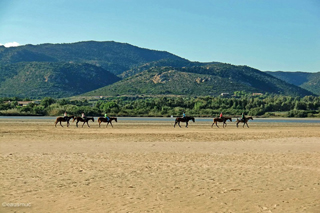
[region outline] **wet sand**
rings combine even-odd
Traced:
[[[320,212],[320,124],[300,123],[249,123],[250,128],[236,128],[235,123],[229,123],[226,128],[211,128],[211,123],[201,122],[190,123],[188,128],[173,128],[173,122],[141,122],[130,121],[114,123],[114,128],[98,127],[97,122],[91,123],[91,127],[76,128],[73,122],[69,128],[54,127],[53,120],[18,120],[1,119],[0,123],[1,185],[1,203],[0,212],[220,212]],[[21,204],[20,206],[9,207],[13,204]]]

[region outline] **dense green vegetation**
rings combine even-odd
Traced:
[[[217,116],[222,111],[224,115],[237,116],[244,112],[248,115],[270,117],[276,116],[287,117],[320,117],[320,97],[306,96],[302,98],[296,97],[277,95],[267,95],[256,97],[250,96],[238,91],[237,94],[242,94],[241,97],[226,98],[205,96],[201,97],[116,97],[89,101],[85,99],[81,100],[54,99],[47,97],[42,99],[39,103],[31,103],[26,106],[18,106],[20,98],[0,98],[0,113],[3,115],[48,115],[55,116],[62,115],[66,110],[69,115],[79,115],[84,111],[86,115],[97,116],[103,115],[106,111],[111,116],[181,116],[184,111],[187,115],[209,117]]]
[[[57,98],[78,95],[93,90],[120,80],[118,77],[100,67],[88,64],[84,64],[62,63],[58,62],[54,63],[50,62],[22,62],[18,63],[5,65],[0,65],[0,96],[5,97],[16,96],[23,97],[40,98],[48,96]]]

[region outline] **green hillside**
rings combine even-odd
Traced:
[[[280,71],[276,72],[265,72],[273,76],[289,83],[295,85],[312,92],[315,94],[320,95],[320,72],[315,73],[299,72],[287,72]]]
[[[99,66],[117,75],[132,68],[132,67],[141,65],[146,63],[163,59],[175,59],[180,60],[181,58],[165,51],[159,51],[140,48],[129,44],[110,41],[103,42],[91,41],[87,41],[85,42],[81,42],[65,44],[51,44],[29,45],[8,48],[0,47],[0,63],[5,64],[21,62],[30,62],[34,61],[41,62],[64,62],[83,63],[87,63]]]
[[[29,63],[23,62],[20,63],[4,65],[0,65],[0,93],[2,97],[8,97],[12,96],[38,98],[47,96],[54,97],[67,97],[87,92],[115,82],[121,79],[100,67],[88,64],[57,63],[47,62],[31,62]]]
[[[213,64],[221,64],[218,62],[203,63],[199,62],[192,62],[188,60],[184,59],[162,59],[160,60],[147,63],[140,66],[136,66],[127,71],[124,72],[120,75],[118,75],[122,78],[126,78],[134,75],[143,71],[147,70],[151,68],[158,67],[165,67],[169,66],[175,68],[192,67],[208,65]]]
[[[126,95],[134,95],[138,94],[151,95],[192,95],[196,96],[207,95],[219,95],[222,93],[228,93],[232,94],[236,91],[244,91],[248,92],[284,94],[287,95],[300,96],[311,95],[312,93],[295,86],[289,84],[260,71],[244,66],[235,66],[227,64],[216,63],[203,66],[185,67],[181,68],[171,67],[154,67],[122,80],[113,84],[87,93],[82,95],[89,96],[94,96],[99,95],[103,96]]]

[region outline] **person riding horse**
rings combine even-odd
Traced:
[[[85,115],[83,111],[81,117],[86,123],[87,119]]]
[[[240,122],[241,121],[245,121],[245,113],[243,111],[241,118]]]
[[[64,118],[66,122],[68,118],[67,113],[68,112],[64,112]]]
[[[108,123],[109,121],[109,116],[107,115],[107,111],[104,116],[107,120]]]
[[[185,117],[177,117],[175,120],[174,128],[175,127],[177,123],[181,129],[180,122],[186,122],[186,127],[188,127],[188,123],[191,119],[194,123],[195,121],[194,117],[185,116],[185,113],[183,113],[183,116]]]

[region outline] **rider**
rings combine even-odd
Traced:
[[[68,116],[67,117],[67,112],[64,112],[64,120],[68,121],[67,120]]]
[[[223,116],[222,111],[220,114],[220,120]]]
[[[187,117],[186,116],[185,112],[183,112],[183,118]]]
[[[87,119],[83,111],[81,116],[83,120],[87,121]]]
[[[107,115],[107,111],[104,116],[107,120],[109,123],[109,116]]]
[[[245,119],[245,113],[243,111],[241,118],[242,121],[246,120]]]

